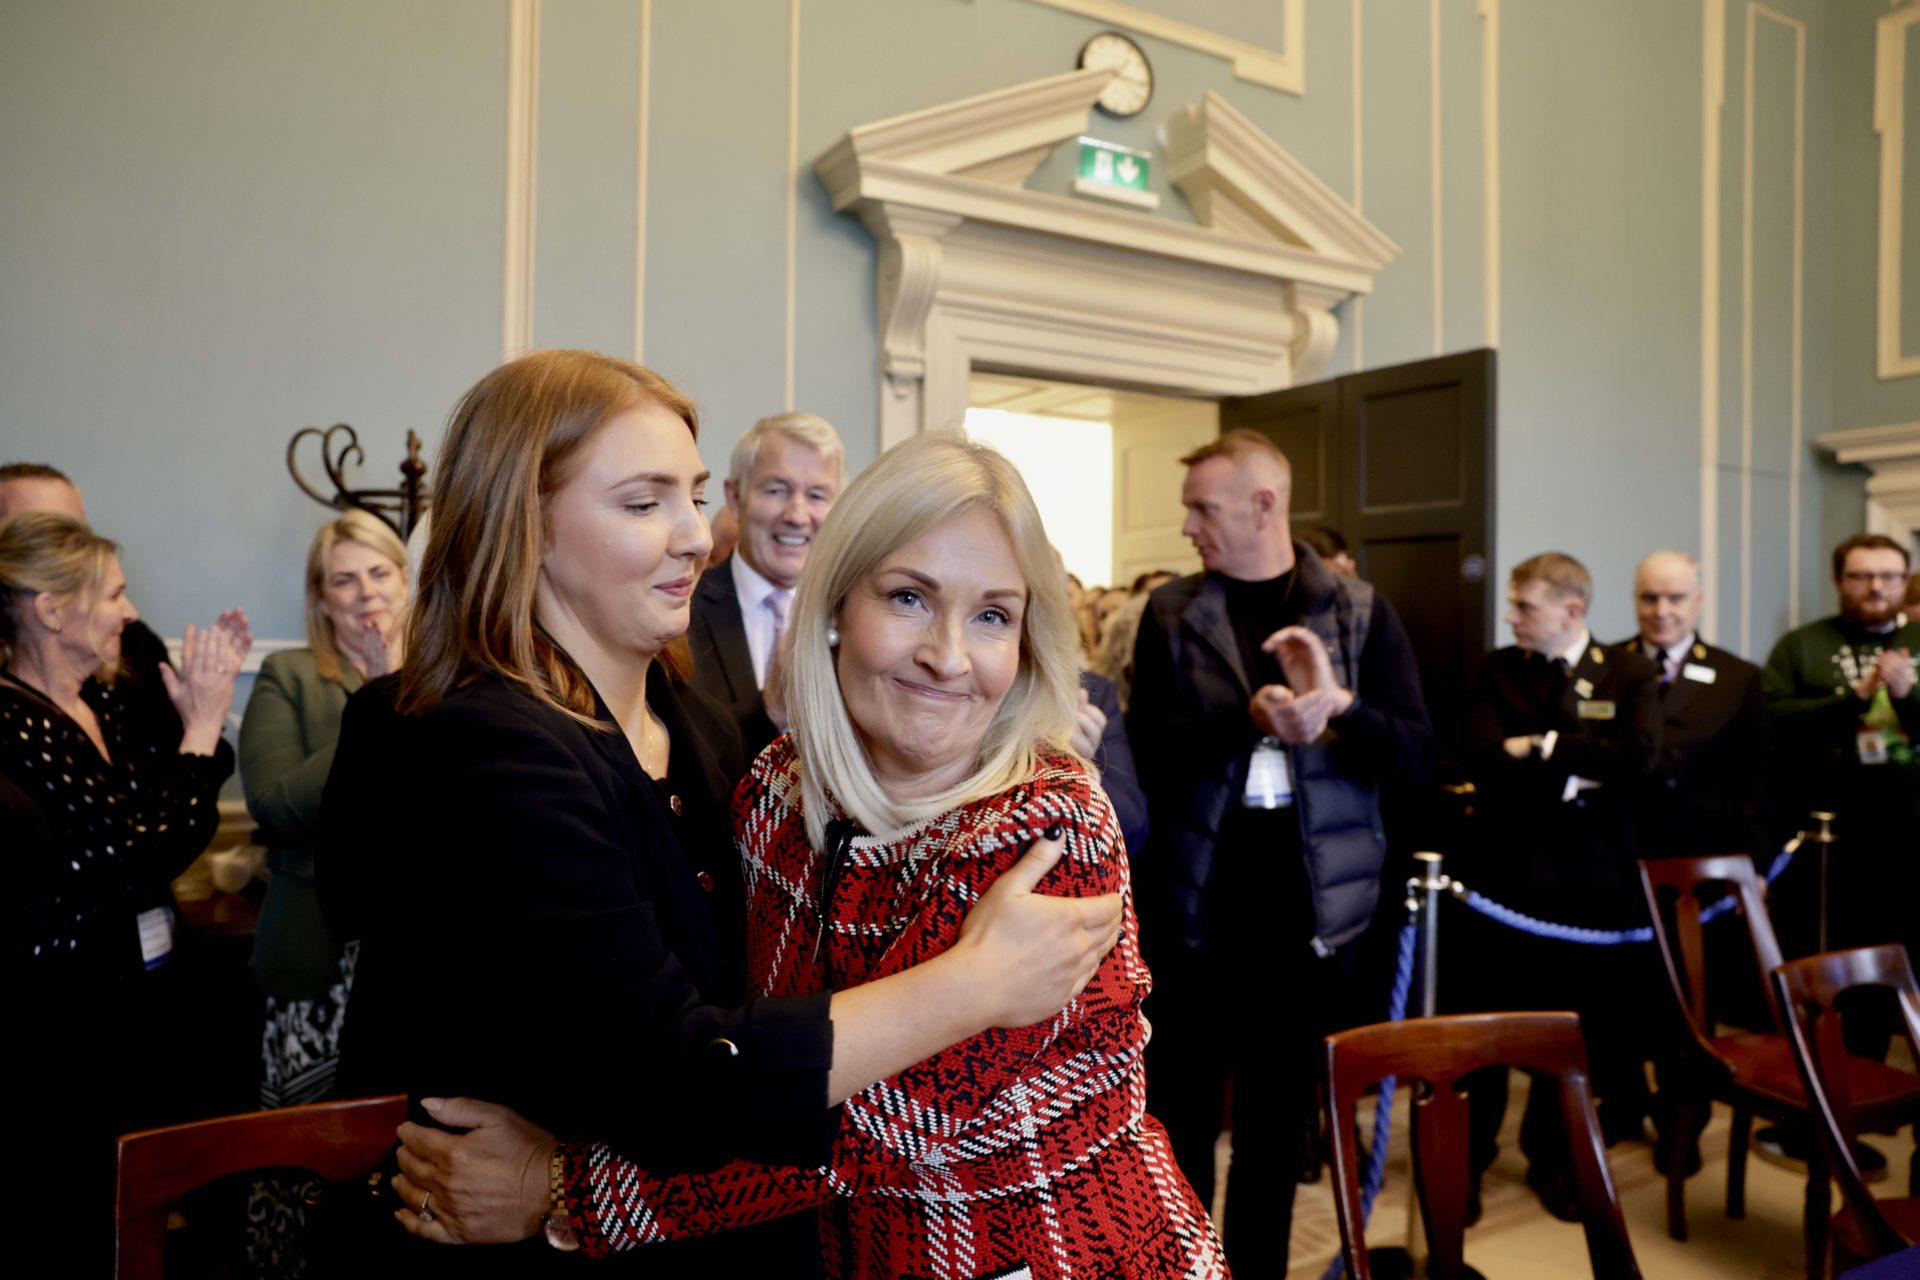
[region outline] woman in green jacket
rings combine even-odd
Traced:
[[[321,917],[315,894],[313,833],[347,698],[365,682],[396,669],[401,659],[408,588],[405,547],[388,525],[368,512],[352,510],[321,528],[312,542],[306,570],[306,622],[310,648],[276,653],[265,660],[247,705],[239,741],[239,761],[247,804],[268,852],[269,882],[250,967],[267,996],[260,1103],[269,1109],[315,1101],[331,1092],[338,1052],[338,1034],[354,964],[351,940],[333,937]]]

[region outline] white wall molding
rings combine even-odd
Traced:
[[[1876,22],[1876,54],[1874,96],[1874,125],[1881,142],[1878,245],[1877,347],[1878,376],[1883,380],[1920,374],[1920,352],[1905,353],[1901,325],[1903,250],[1902,238],[1907,29],[1920,21],[1920,4],[1882,15]]]
[[[1433,315],[1435,357],[1444,353],[1443,193],[1441,77],[1442,73],[1440,0],[1429,0],[1429,28],[1431,60],[1429,121],[1430,129],[1430,154]]]
[[[881,446],[964,418],[969,373],[975,366],[1202,396],[1255,394],[1318,375],[1338,334],[1331,308],[1370,289],[1375,275],[1398,251],[1394,244],[1216,94],[1175,113],[1165,137],[1169,177],[1186,191],[1202,221],[1199,226],[1011,185],[1008,158],[1045,150],[1082,132],[1104,75],[1078,72],[854,129],[815,164],[837,210],[857,214],[879,241]]]
[[[800,169],[798,154],[801,0],[789,0],[788,94],[787,101],[785,236],[786,267],[784,301],[785,336],[784,357],[784,409],[790,413],[795,407],[795,369],[797,298],[797,230]]]
[[[650,81],[652,30],[652,0],[639,0],[639,48],[636,98],[636,204],[633,333],[633,359],[635,363],[644,363],[649,138],[650,118]]]
[[[1754,439],[1754,339],[1755,305],[1754,272],[1756,47],[1759,22],[1766,19],[1788,30],[1795,38],[1793,232],[1791,254],[1792,299],[1789,410],[1789,626],[1798,624],[1801,459],[1803,362],[1804,216],[1805,23],[1750,0],[1746,9],[1743,120],[1741,401],[1742,460],[1740,474],[1740,519],[1741,525],[1740,652],[1752,653],[1752,585],[1754,558],[1752,506]]]
[[[1304,61],[1305,0],[1282,0],[1283,43],[1281,49],[1271,49],[1113,0],[1032,0],[1038,3],[1124,28],[1230,61],[1236,78],[1299,95],[1305,92]]]
[[[1726,22],[1725,0],[1702,0],[1703,45],[1702,96],[1703,101],[1701,363],[1700,559],[1703,578],[1708,585],[1700,621],[1704,633],[1718,635],[1720,399],[1719,371],[1720,343],[1722,125],[1725,91]]]
[[[304,637],[294,639],[256,638],[252,643],[251,649],[239,668],[239,675],[257,675],[266,658],[276,653],[308,648],[308,640]],[[183,638],[179,636],[164,637],[171,664],[178,667],[181,661]]]
[[[509,0],[508,65],[506,128],[506,194],[503,277],[503,360],[514,358],[532,347],[537,153],[539,37],[541,0]]]
[[[1866,466],[1871,473],[1865,481],[1867,504],[1866,530],[1899,539],[1915,554],[1920,556],[1920,421],[1828,432],[1816,438],[1815,443],[1833,452],[1838,462]]]
[[[1501,339],[1500,270],[1501,225],[1500,162],[1500,0],[1478,0],[1477,14],[1481,21],[1481,114],[1482,136],[1483,298],[1486,346],[1497,349]]]
[[[1353,208],[1357,213],[1364,209],[1364,181],[1363,127],[1364,121],[1362,76],[1363,64],[1363,0],[1351,0],[1351,18],[1353,118]],[[1358,371],[1364,368],[1364,337],[1365,297],[1355,297],[1351,309],[1353,344],[1353,370]]]

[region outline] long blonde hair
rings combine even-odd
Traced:
[[[92,596],[95,608],[108,566],[119,550],[117,543],[93,532],[84,522],[63,514],[35,510],[0,520],[0,664],[11,662],[19,642],[20,625],[33,597],[45,592],[63,603]],[[116,669],[101,672],[109,684]]]
[[[871,832],[894,830],[1005,789],[1032,773],[1041,743],[1066,748],[1078,699],[1076,634],[1062,578],[1036,506],[1017,470],[1001,454],[954,431],[916,435],[887,452],[853,481],[824,521],[799,580],[785,641],[787,707],[800,760],[807,832],[815,847],[824,847],[829,797]],[[988,726],[969,775],[942,793],[908,801],[893,800],[882,788],[846,708],[828,635],[850,590],[888,555],[946,519],[977,509],[992,512],[1005,528],[1029,593],[1023,614],[1020,670]]]
[[[544,502],[570,478],[573,459],[592,432],[610,418],[642,404],[660,404],[682,419],[697,440],[699,417],[691,400],[658,375],[634,363],[590,351],[552,350],[530,354],[496,368],[472,388],[454,409],[438,454],[432,488],[430,533],[419,567],[397,706],[404,715],[424,712],[454,689],[490,673],[505,677],[556,710],[596,727],[594,693],[587,680],[535,623],[535,593],[546,533]],[[692,668],[682,636],[659,657],[670,674],[683,679]]]
[[[383,520],[363,510],[354,509],[320,527],[311,544],[306,569],[306,631],[318,674],[325,679],[342,682],[345,659],[340,650],[335,628],[323,605],[331,551],[342,541],[362,545],[390,562],[405,577],[407,570],[406,548],[394,531]],[[405,627],[404,605],[394,625]]]

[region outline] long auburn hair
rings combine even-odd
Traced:
[[[529,354],[499,367],[478,382],[452,411],[438,455],[432,489],[429,537],[419,565],[397,707],[404,714],[422,714],[452,691],[491,673],[519,685],[547,705],[596,728],[594,692],[584,675],[535,621],[536,586],[546,536],[545,501],[572,476],[571,466],[585,439],[612,416],[645,404],[660,404],[682,419],[697,440],[699,415],[692,401],[663,378],[638,364],[585,350],[550,350]],[[684,680],[692,668],[684,636],[659,656],[670,675]]]

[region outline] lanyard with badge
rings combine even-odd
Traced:
[[[1856,756],[1861,765],[1878,765],[1909,762],[1913,758],[1911,745],[1902,728],[1888,688],[1882,686],[1874,691],[1855,731]],[[1836,689],[1836,693],[1850,692],[1865,672],[1877,662],[1881,649],[1856,654],[1851,644],[1843,643],[1833,656],[1833,661],[1847,681],[1847,688]]]
[[[1284,742],[1270,735],[1263,735],[1252,749],[1241,803],[1243,808],[1269,811],[1290,807],[1294,802],[1290,768]],[[1297,571],[1288,584],[1282,607],[1290,600],[1298,580]]]

